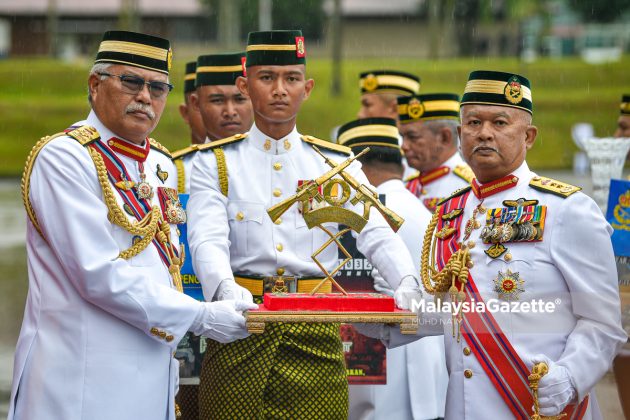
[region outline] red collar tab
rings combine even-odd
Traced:
[[[114,136],[107,141],[107,145],[113,150],[118,153],[133,159],[139,162],[143,162],[147,159],[150,149],[150,143],[148,139],[145,140],[145,146],[143,147],[135,145],[133,143],[119,139]]]
[[[424,172],[420,174],[420,182],[422,185],[426,185],[446,175],[450,172],[450,168],[447,166],[442,166],[428,172]]]
[[[518,182],[519,178],[511,174],[501,178],[482,185],[477,182],[476,178],[472,180],[471,184],[473,192],[478,199],[483,199],[505,190],[509,189],[515,186]]]

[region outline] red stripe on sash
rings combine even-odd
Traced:
[[[103,159],[106,168],[112,184],[121,181],[130,180],[129,175],[122,161],[117,158],[112,150],[107,145],[102,142],[95,142],[88,146],[99,153]],[[151,204],[148,200],[139,198],[136,194],[133,188],[127,189],[119,188],[114,186],[123,199],[123,202],[131,206],[134,214],[138,221],[145,217],[152,208]],[[167,268],[170,266],[169,255],[170,250],[174,256],[179,256],[175,247],[171,247],[161,243],[154,238],[152,241],[157,250],[160,257]]]
[[[529,385],[528,376],[530,372],[511,344],[490,312],[462,311],[462,334],[468,345],[496,389],[516,418],[529,420],[532,412],[533,398]],[[438,231],[447,224],[456,230],[454,234],[444,239],[437,239],[436,263],[439,270],[443,268],[452,256],[460,247],[457,241],[463,219],[463,213],[453,221],[444,221],[442,216],[456,209],[463,209],[471,190],[459,196],[451,199],[440,207],[437,227]],[[588,396],[578,405],[568,405],[563,412],[567,414],[567,419],[581,419],[585,414],[588,403]],[[473,301],[478,302],[484,302],[470,274],[466,288],[466,302],[471,306]],[[457,288],[461,289],[461,284],[457,281]]]

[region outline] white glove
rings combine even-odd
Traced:
[[[365,336],[381,340],[389,340],[390,336],[390,330],[385,324],[381,323],[355,323],[351,325],[356,329],[356,331]]]
[[[380,293],[385,294],[389,296],[393,296],[394,291],[386,280],[381,276],[375,266],[371,271],[371,275],[373,279],[373,285],[375,290]]]
[[[422,293],[420,289],[420,286],[417,280],[414,276],[408,275],[403,278],[400,283],[394,294],[394,298],[397,306],[401,309],[410,309],[412,301],[415,300],[419,301],[422,297]]]
[[[532,364],[543,362],[547,364],[549,369],[547,374],[543,376],[539,383],[538,394],[540,413],[543,416],[552,416],[560,414],[568,404],[573,402],[577,394],[568,369],[551,361],[547,356],[541,354],[534,356],[531,360]]]
[[[216,340],[221,343],[228,343],[249,336],[245,323],[245,319],[241,312],[245,310],[255,309],[259,306],[253,303],[241,300],[226,300],[218,302],[202,302],[202,308],[197,316],[190,329],[192,333]]]
[[[249,302],[253,304],[253,296],[249,290],[239,285],[232,279],[223,279],[219,285],[215,294],[215,300],[219,301],[228,300],[240,300]]]

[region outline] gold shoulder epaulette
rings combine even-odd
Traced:
[[[455,191],[449,196],[440,200],[437,204],[438,207],[451,199],[461,195],[469,191],[473,187],[469,186],[466,186]]]
[[[330,150],[347,155],[351,155],[352,151],[349,147],[341,145],[327,141],[308,135],[302,135],[301,138],[306,143]]]
[[[404,179],[405,184],[406,183],[418,178],[420,176],[420,172],[415,172],[415,173],[411,175]]]
[[[69,136],[73,138],[78,141],[81,145],[85,146],[99,139],[100,139],[100,135],[96,129],[92,126],[88,125],[84,125],[66,133]]]
[[[555,180],[550,178],[539,176],[535,176],[530,180],[529,186],[535,189],[540,191],[549,193],[565,198],[582,189],[581,187],[574,186],[566,183]]]
[[[165,155],[170,159],[172,159],[172,157],[170,151],[165,147],[159,143],[159,142],[152,138],[149,139],[151,148],[160,152]]]
[[[217,140],[207,143],[196,146],[199,151],[210,150],[219,147],[238,142],[246,138],[247,138],[248,133],[240,134],[241,133],[226,138]]]
[[[174,160],[176,160],[193,153],[198,151],[198,144],[193,144],[187,147],[176,151],[171,153],[173,161]]]
[[[468,183],[472,182],[473,178],[475,178],[475,176],[472,170],[469,166],[465,164],[460,164],[462,165],[458,165],[453,169],[453,173],[463,179]]]

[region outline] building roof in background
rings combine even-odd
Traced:
[[[387,16],[412,15],[416,15],[426,0],[341,0],[341,16],[350,17]],[[324,5],[324,10],[328,15],[332,14],[334,4],[334,0],[325,0]]]
[[[100,0],[96,1],[82,0],[56,0],[59,15],[64,16],[118,16],[124,0]],[[144,16],[196,16],[203,12],[203,8],[198,0],[137,0],[140,14]],[[9,16],[24,16],[47,15],[49,0],[0,0],[0,15]]]

